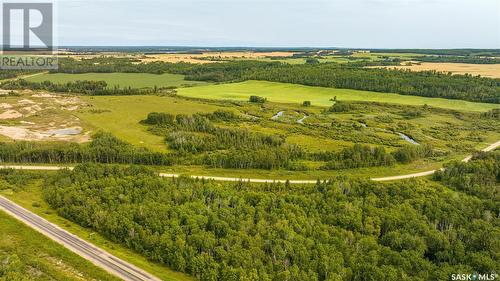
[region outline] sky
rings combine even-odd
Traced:
[[[57,39],[59,46],[205,46],[209,47],[232,46],[265,47],[334,47],[357,48],[500,48],[500,0],[226,0],[57,0]]]

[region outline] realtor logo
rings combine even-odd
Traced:
[[[3,51],[54,51],[53,12],[53,3],[2,3],[2,13]]]
[[[0,61],[0,69],[26,70],[57,69],[58,65],[58,61],[56,55],[57,50],[54,43],[55,36],[54,35],[54,3],[50,2],[35,2],[29,3],[8,1],[2,3],[1,19],[2,27]]]

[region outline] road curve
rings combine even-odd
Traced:
[[[34,229],[79,255],[90,261],[94,264],[104,269],[110,273],[126,281],[141,281],[152,280],[159,281],[160,279],[128,263],[85,241],[53,224],[29,211],[12,202],[4,197],[0,196],[0,209]]]
[[[373,178],[370,180],[377,181],[390,181],[406,179],[429,176],[433,174],[438,170],[430,170],[432,171],[428,171],[411,174],[405,175],[387,177],[377,178]],[[497,141],[497,142],[490,145],[481,151],[484,152],[489,152],[494,150],[498,147],[500,147],[500,141]],[[471,155],[463,159],[462,161],[466,163],[470,161],[471,160],[473,156]],[[443,171],[443,168],[439,169]]]
[[[313,184],[317,183],[317,180],[294,180],[272,179],[262,179],[240,178],[229,177],[207,176],[190,175],[189,177],[197,179],[201,179],[219,181],[237,182],[242,181],[254,183],[286,183],[287,181],[291,184]],[[18,165],[0,165],[0,169],[36,170],[54,171],[58,170],[67,169],[71,170],[75,167],[69,166],[40,166]],[[384,177],[370,179],[374,181],[390,181],[422,177],[432,175],[436,170],[427,171],[403,175]],[[486,152],[492,151],[499,147],[500,147],[500,141],[498,141],[490,145],[481,151]],[[167,177],[175,178],[182,176],[179,174],[159,173],[159,177],[169,178]],[[462,160],[464,162],[469,162],[473,156],[471,155]]]

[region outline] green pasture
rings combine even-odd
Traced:
[[[75,74],[57,73],[53,74],[47,73],[43,74],[29,77],[25,80],[36,82],[50,81],[54,83],[64,83],[87,80],[90,81],[105,81],[109,87],[113,87],[117,86],[122,88],[127,87],[138,88],[155,87],[153,86],[162,87],[178,87],[208,84],[204,82],[190,81],[186,81],[183,75],[171,74],[159,74],[161,75],[145,73],[93,73]]]
[[[90,109],[82,110],[76,114],[90,129],[107,131],[124,140],[132,144],[149,148],[158,151],[162,151],[166,150],[166,146],[163,137],[156,136],[147,131],[147,127],[140,124],[139,122],[145,119],[150,112],[166,112],[174,114],[191,114],[201,112],[213,112],[219,107],[208,104],[169,97],[151,96],[85,96],[81,98],[91,105]]]
[[[332,106],[331,99],[335,97],[341,101],[361,101],[378,102],[409,105],[422,105],[426,104],[430,106],[455,110],[482,112],[490,110],[494,108],[500,108],[498,104],[477,103],[459,100],[455,100],[404,95],[344,89],[305,86],[296,84],[280,83],[260,81],[245,81],[247,82],[202,86],[198,87],[178,89],[178,94],[184,96],[207,99],[248,100],[250,96],[255,95],[265,97],[270,101],[281,103],[301,103],[306,100],[311,101],[313,105],[320,106]]]

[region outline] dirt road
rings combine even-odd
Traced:
[[[240,178],[227,177],[209,176],[203,176],[191,175],[188,177],[208,180],[221,181],[234,182],[243,181],[255,183],[284,183],[288,181],[285,179],[262,179]],[[18,165],[0,165],[0,169],[8,169],[48,171],[53,171],[65,169],[69,169],[71,170],[75,167],[69,166],[40,166]],[[403,175],[375,178],[370,179],[374,181],[390,181],[429,176],[433,174],[436,170],[434,170]],[[318,180],[289,180],[289,184],[315,184]],[[500,147],[500,141],[498,141],[490,145],[481,151],[486,152],[492,151],[499,147]],[[174,177],[176,178],[182,176],[179,174],[158,173],[160,177]],[[473,156],[469,156],[462,160],[463,162],[467,162],[471,160]]]

